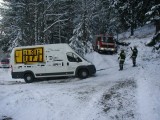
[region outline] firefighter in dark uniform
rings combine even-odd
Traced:
[[[123,70],[123,67],[126,56],[124,50],[121,50],[121,54],[120,52],[118,59],[119,59],[119,65],[120,69],[118,70]]]
[[[133,47],[130,47],[132,52],[131,59],[132,57],[133,67],[137,66],[136,65],[136,60],[138,53],[137,47],[135,45],[133,49],[131,48]]]

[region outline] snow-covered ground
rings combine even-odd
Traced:
[[[160,73],[159,75],[160,67],[160,55],[159,50],[153,53],[151,48],[144,45],[151,39],[152,35],[150,33],[149,36],[145,36],[145,38],[126,38],[125,42],[131,42],[130,46],[124,48],[127,55],[123,71],[118,71],[119,67],[118,62],[118,54],[114,55],[99,54],[95,52],[86,55],[86,58],[94,63],[96,67],[97,71],[96,75],[92,77],[82,80],[76,78],[58,79],[46,81],[41,81],[27,84],[21,79],[16,80],[11,78],[10,69],[0,69],[0,120],[6,119],[21,120],[160,120]],[[132,62],[130,58],[130,54],[131,52],[129,47],[136,45],[139,51],[137,62],[138,67],[132,67]]]

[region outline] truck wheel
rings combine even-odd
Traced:
[[[24,79],[26,83],[32,83],[34,80],[34,76],[30,73],[28,73],[24,75]]]
[[[80,69],[78,73],[78,77],[82,79],[86,78],[90,75],[89,74],[87,69]]]

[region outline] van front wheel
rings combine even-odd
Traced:
[[[32,83],[34,80],[34,76],[30,73],[28,73],[24,75],[24,79],[26,83]]]
[[[86,69],[80,69],[78,73],[78,77],[82,79],[84,79],[88,77],[89,75],[88,70]]]

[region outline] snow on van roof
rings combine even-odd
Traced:
[[[57,47],[60,46],[58,47],[62,46],[60,47],[69,46],[69,44],[65,43],[60,43],[58,44],[50,44],[38,45],[24,46],[15,47],[14,49],[21,48],[27,48],[38,47],[51,46],[55,46]]]

